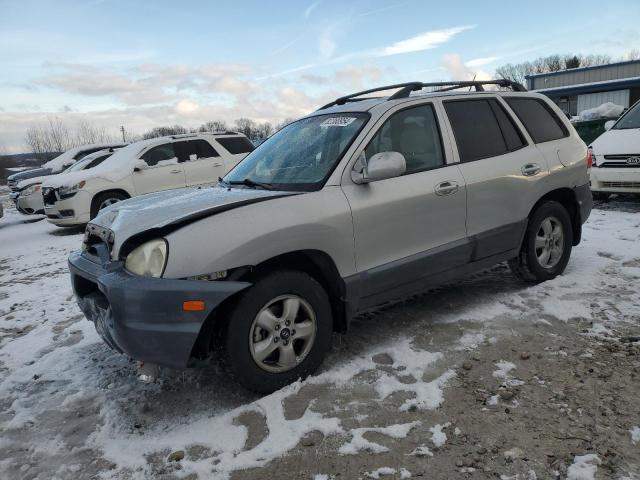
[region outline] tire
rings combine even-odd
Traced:
[[[104,192],[99,194],[94,197],[92,202],[90,214],[90,219],[94,219],[98,214],[101,209],[106,207],[105,202],[110,202],[115,203],[129,198],[128,196],[120,192]]]
[[[306,273],[286,270],[273,272],[260,277],[250,289],[240,295],[231,308],[222,334],[223,362],[236,381],[248,389],[260,393],[270,393],[298,379],[307,377],[319,367],[331,345],[332,335],[332,317],[329,299],[321,284]],[[295,305],[295,299],[299,299],[297,314],[292,323],[286,324],[285,318],[294,318],[291,314],[294,308],[289,308],[289,315],[285,310],[285,301],[289,305]],[[315,315],[315,329],[311,328],[311,315]],[[273,349],[261,362],[257,359]],[[264,330],[259,324],[268,325]],[[291,358],[291,351],[295,352],[295,356]],[[299,333],[303,327],[305,334]],[[258,318],[265,320],[259,323]],[[295,325],[299,326],[296,332]],[[308,334],[313,330],[313,335]]]
[[[608,200],[610,196],[610,193],[606,192],[594,191],[592,193],[593,200],[597,201],[601,201],[603,202]]]
[[[572,248],[573,234],[571,220],[567,211],[563,205],[554,201],[549,201],[542,204],[531,214],[520,251],[518,256],[508,262],[513,273],[519,278],[528,282],[536,283],[552,279],[563,273],[569,260]],[[558,238],[558,228],[560,228],[561,238]],[[551,226],[551,234],[549,234],[549,226]],[[549,256],[544,256],[547,251]]]

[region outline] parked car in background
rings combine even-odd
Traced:
[[[45,208],[43,196],[42,183],[43,182],[58,175],[48,175],[44,176],[35,177],[20,181],[14,188],[14,190],[10,193],[10,197],[14,202],[18,211],[24,214],[40,214],[45,213]],[[111,155],[117,149],[111,148],[91,153],[67,167],[59,175],[63,175],[72,172],[84,170],[95,167]]]
[[[640,194],[640,101],[638,101],[621,116],[616,122],[609,122],[607,131],[598,137],[590,146],[594,160],[593,168],[590,175],[592,191],[595,199],[605,200],[613,193],[631,193]]]
[[[12,192],[16,189],[19,182],[36,177],[42,177],[59,173],[72,164],[89,154],[101,150],[111,148],[118,148],[127,144],[119,141],[101,144],[90,144],[77,147],[70,149],[53,159],[45,163],[41,167],[22,171],[11,175],[7,179],[7,183]]]
[[[278,131],[235,167],[213,189],[187,189],[142,197],[109,207],[87,225],[82,250],[69,257],[72,282],[80,307],[109,346],[142,362],[183,369],[191,356],[204,356],[217,344],[234,378],[250,389],[266,393],[315,371],[329,348],[333,330],[345,331],[353,314],[507,260],[516,276],[531,283],[552,279],[563,272],[592,207],[588,173],[591,161],[586,146],[556,105],[543,95],[527,93],[522,86],[505,80],[489,82],[409,83],[365,91],[339,99]],[[513,88],[514,92],[482,91],[485,83]],[[397,88],[390,97],[365,98],[361,95]],[[435,86],[447,92],[418,95],[410,93]],[[475,87],[475,93],[446,90]]]
[[[50,178],[43,186],[43,195],[48,221],[59,226],[70,226],[84,224],[97,215],[100,210],[115,203],[137,195],[191,186],[212,185],[243,158],[255,147],[244,135],[234,132],[189,134],[155,138],[134,143],[119,150],[106,161],[91,170],[74,172]]]

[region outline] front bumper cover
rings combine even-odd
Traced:
[[[132,274],[125,270],[122,262],[101,259],[85,252],[73,252],[68,259],[73,289],[80,307],[86,317],[94,323],[99,334],[110,347],[137,360],[173,368],[185,368],[204,322],[214,309],[228,297],[250,286],[248,282],[216,281],[200,281],[143,277]],[[200,300],[205,302],[205,311],[183,311],[183,301]]]

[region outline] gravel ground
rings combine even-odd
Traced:
[[[148,385],[135,381],[135,364],[106,348],[75,306],[68,283],[65,257],[80,244],[81,232],[57,229],[42,220],[24,218],[10,208],[0,223],[0,478],[17,479],[154,478],[276,478],[343,479],[369,478],[640,479],[640,342],[635,341],[640,333],[640,200],[629,196],[597,205],[564,276],[534,287],[515,281],[505,264],[357,318],[349,335],[335,335],[333,348],[319,374],[266,397],[259,397],[233,386],[212,360],[200,362],[185,372],[165,371],[159,383]]]

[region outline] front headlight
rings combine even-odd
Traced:
[[[167,242],[163,239],[156,239],[146,242],[135,249],[126,257],[125,264],[125,268],[132,273],[143,276],[155,277],[157,278],[162,276],[167,260]]]
[[[41,190],[41,184],[33,184],[26,188],[20,193],[25,196],[30,195]]]
[[[72,186],[63,186],[59,188],[58,192],[61,199],[69,198],[76,194],[79,190],[83,188],[86,182],[82,181]]]

